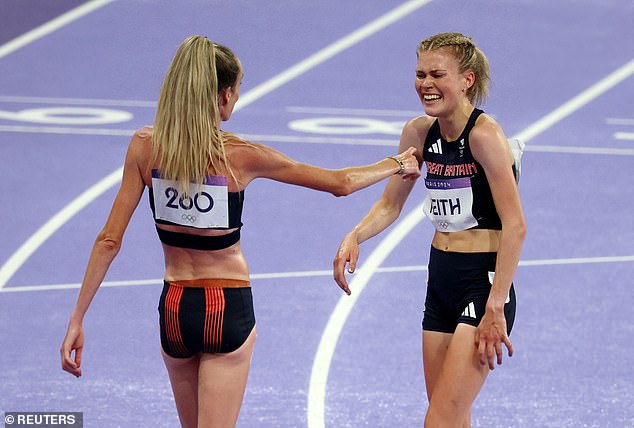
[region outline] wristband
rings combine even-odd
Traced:
[[[387,158],[392,159],[397,162],[400,168],[400,170],[395,174],[402,175],[405,171],[405,164],[399,159],[395,156],[390,156]]]

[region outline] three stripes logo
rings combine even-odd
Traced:
[[[441,139],[438,139],[436,142],[429,147],[428,151],[432,153],[440,154],[444,153],[442,151]]]
[[[473,302],[472,302],[470,303],[469,303],[462,313],[461,316],[464,316],[476,319],[475,307]]]

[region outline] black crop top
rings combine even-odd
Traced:
[[[183,219],[180,223],[163,219],[157,217],[153,187],[148,187],[148,193],[149,203],[156,223],[181,226],[196,229],[205,229],[220,230],[237,229],[227,234],[216,236],[206,236],[180,232],[169,231],[156,227],[159,238],[164,244],[177,247],[201,250],[217,250],[227,248],[240,240],[240,229],[243,224],[241,220],[244,200],[244,190],[237,192],[226,192],[227,210],[226,226],[215,226],[187,225],[188,222],[194,223],[197,217],[209,213],[215,205],[213,196],[208,192],[204,191],[192,198],[178,198],[177,186],[165,188],[166,207],[174,209],[179,215],[178,220]],[[226,184],[226,177],[208,177],[204,185],[224,179]],[[157,170],[152,170],[153,179],[161,179]]]
[[[430,195],[425,204],[425,212],[438,231],[456,231],[470,229],[484,229],[501,230],[501,221],[495,207],[491,191],[484,169],[474,158],[470,150],[469,137],[477,119],[483,111],[475,108],[461,134],[455,141],[448,142],[442,137],[438,121],[435,120],[427,134],[423,150],[423,155],[427,171],[425,183]],[[513,164],[513,174],[517,173]]]

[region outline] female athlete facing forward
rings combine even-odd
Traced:
[[[132,137],[126,157],[122,183],[105,226],[96,239],[75,308],[71,314],[67,332],[61,348],[62,368],[76,376],[81,376],[81,361],[84,339],[82,320],[110,265],[119,250],[126,227],[147,186],[158,235],[163,245],[165,264],[165,284],[159,303],[161,342],[164,361],[168,371],[181,424],[185,427],[231,427],[236,424],[246,384],[255,337],[255,324],[248,268],[240,246],[241,217],[245,188],[255,178],[262,177],[344,196],[398,173],[404,178],[420,176],[420,172],[413,148],[391,158],[366,166],[328,170],[297,162],[266,146],[245,141],[220,130],[220,122],[228,120],[239,97],[242,74],[241,63],[230,49],[199,36],[192,36],[181,44],[169,68],[162,87],[154,126],[141,129]]]
[[[502,364],[503,343],[511,356],[513,351],[509,336],[515,313],[515,295],[512,282],[518,264],[526,227],[514,174],[514,160],[503,130],[492,118],[475,107],[486,97],[489,73],[488,60],[469,38],[457,33],[442,33],[424,40],[419,44],[415,87],[427,115],[412,119],[403,128],[400,143],[400,151],[415,147],[426,167],[425,184],[429,193],[424,205],[425,213],[436,229],[431,245],[422,338],[424,371],[429,405],[425,420],[425,427],[470,427],[471,406],[495,362]],[[334,260],[334,278],[341,288],[350,294],[344,271],[347,263],[349,272],[355,271],[359,253],[359,244],[384,230],[398,217],[413,186],[414,182],[390,179],[382,196],[360,222],[344,239]]]

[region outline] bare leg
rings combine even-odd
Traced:
[[[162,351],[163,358],[168,372],[177,410],[182,428],[196,428],[198,417],[198,376],[200,356],[198,355],[188,358],[174,358],[169,356]]]
[[[198,377],[198,427],[203,428],[215,427],[222,428],[231,428],[236,425],[246,385],[256,334],[255,326],[244,344],[236,351],[226,354],[201,354]]]
[[[480,390],[488,374],[488,367],[480,365],[477,357],[474,339],[475,335],[475,327],[464,324],[460,324],[453,335],[447,335],[440,333],[424,332],[423,338],[425,373],[429,399],[430,403],[425,420],[425,427],[442,428],[470,427],[470,416],[472,404]]]

